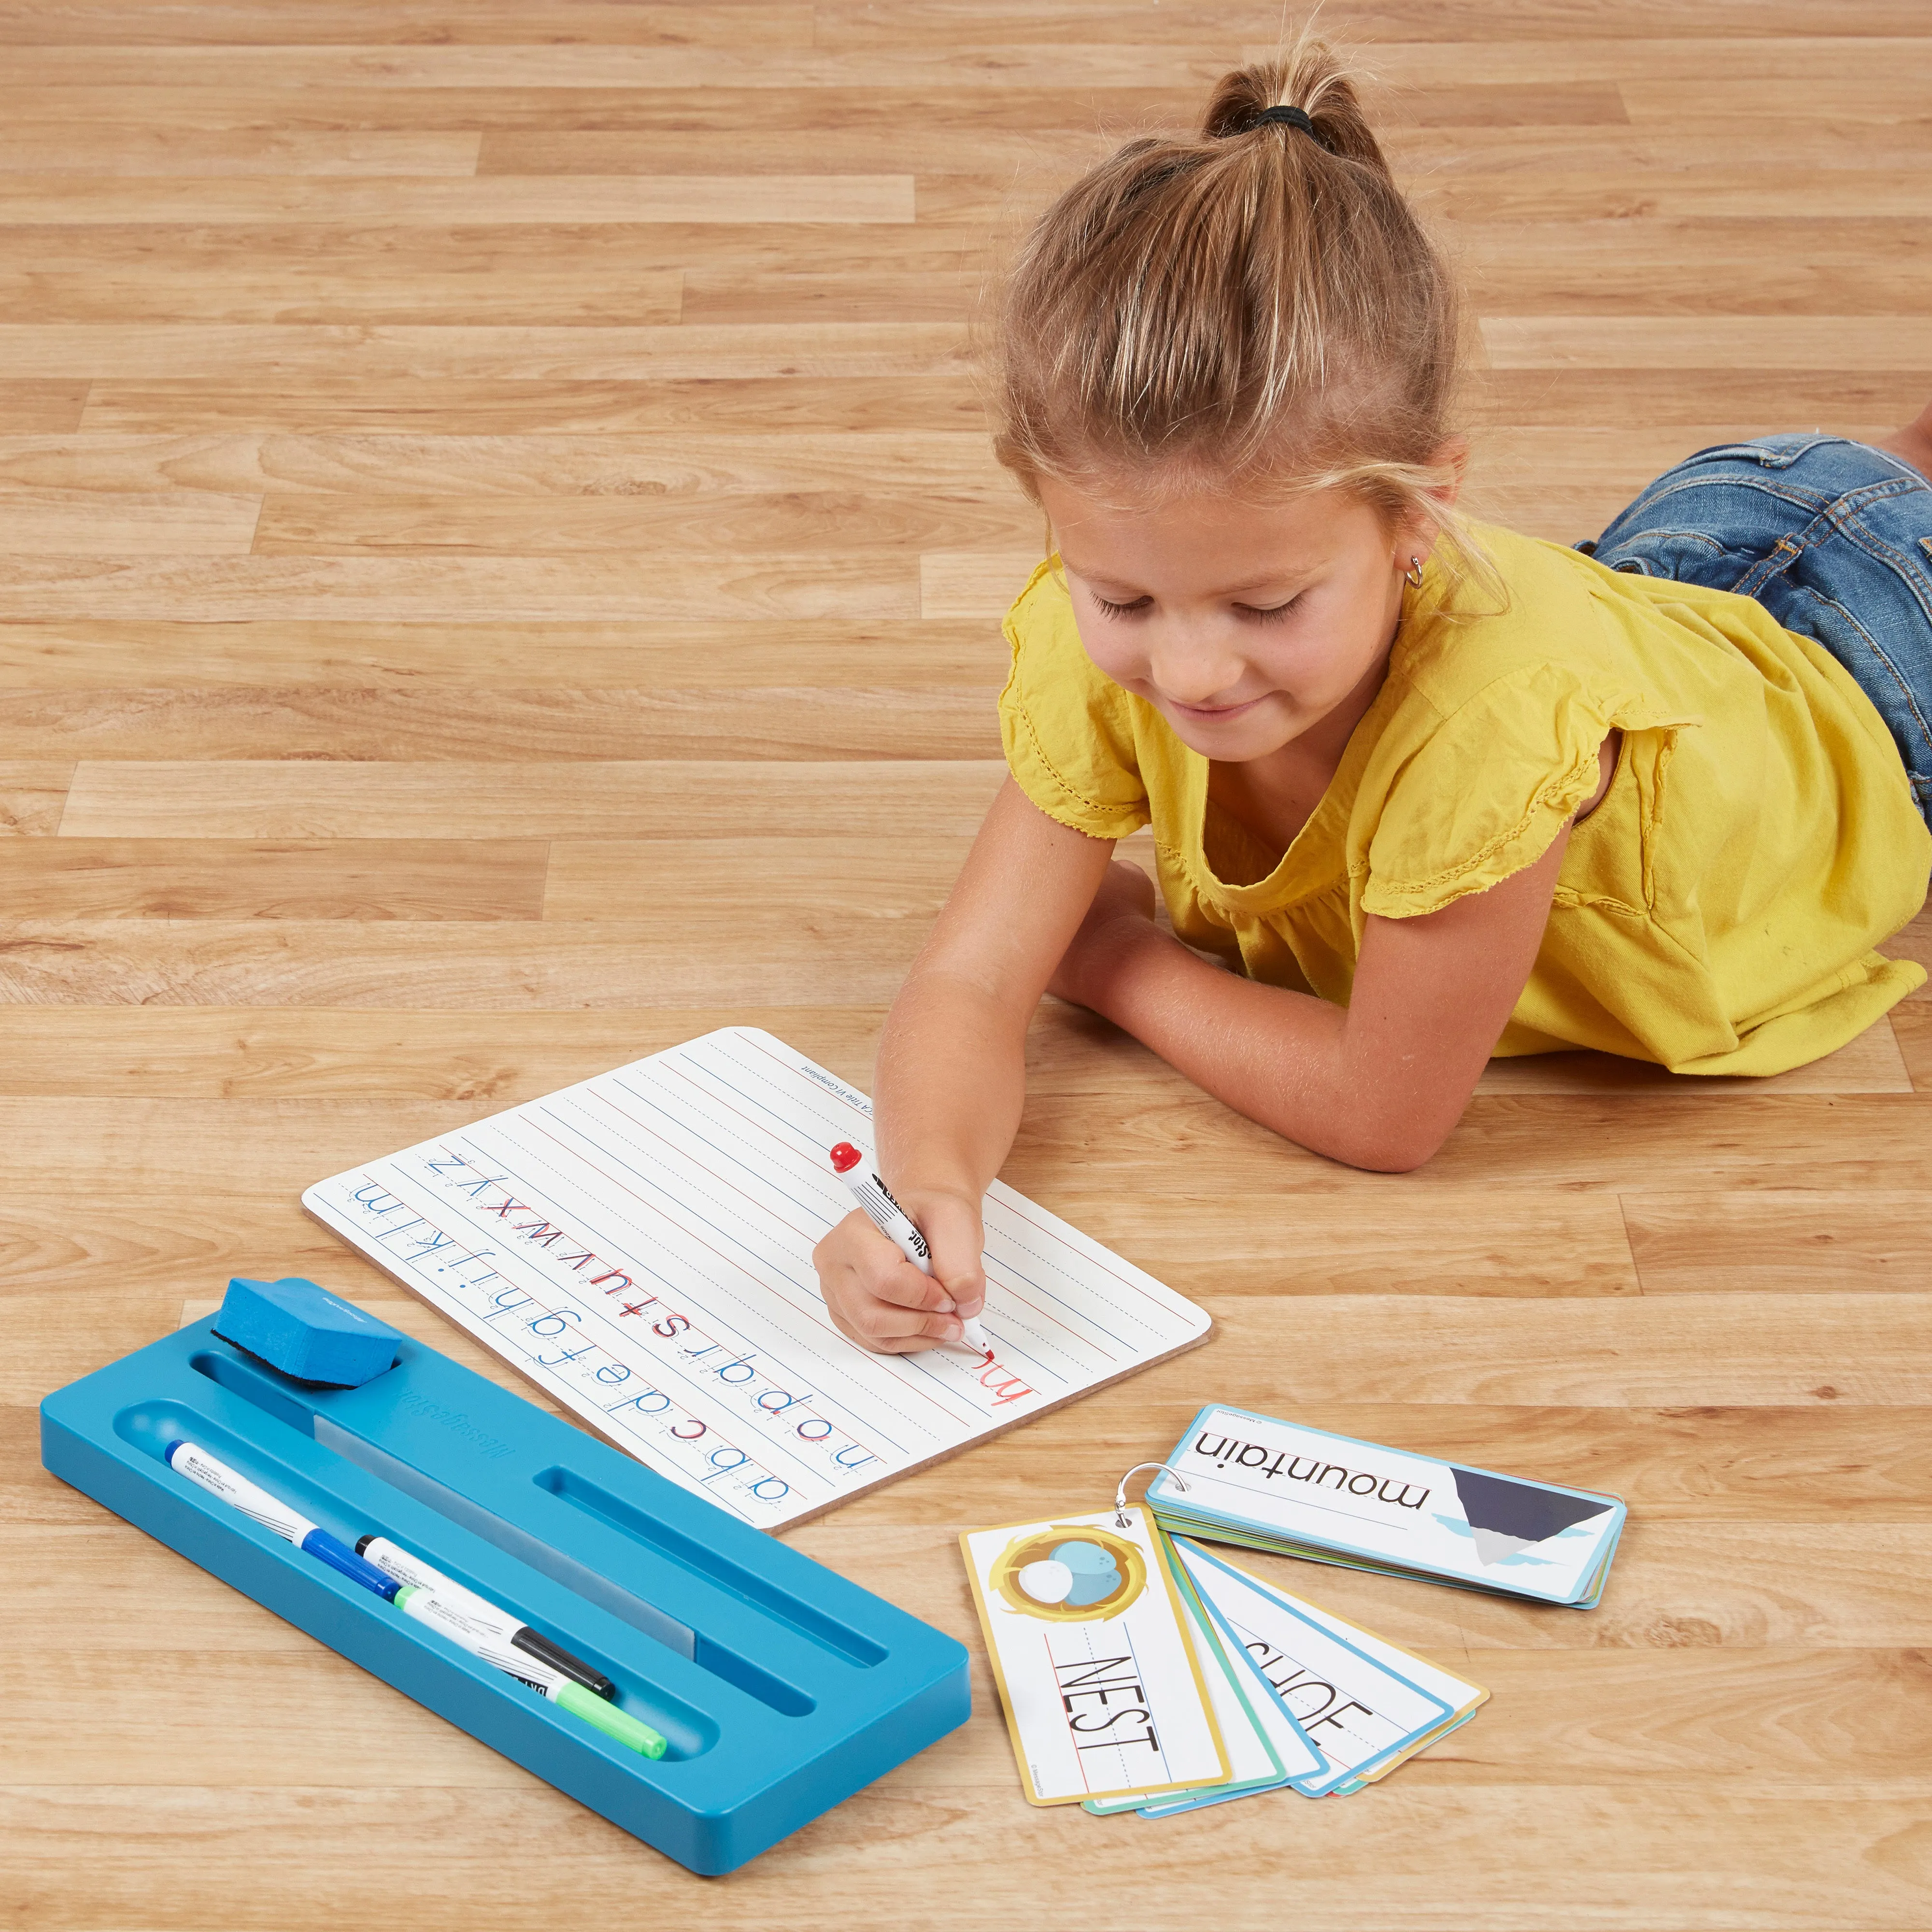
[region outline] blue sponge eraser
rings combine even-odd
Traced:
[[[333,1386],[358,1387],[392,1366],[404,1338],[398,1331],[305,1279],[287,1278],[272,1282],[233,1278],[213,1325],[215,1334],[296,1380]]]

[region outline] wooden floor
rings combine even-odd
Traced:
[[[1061,182],[1133,130],[1188,122],[1223,68],[1275,45],[1280,0],[8,0],[0,11],[0,1304],[1,1921],[13,1932],[294,1932],[375,1914],[430,1932],[648,1924],[748,1928],[1932,1928],[1932,1000],[1915,1000],[1833,1061],[1775,1082],[1696,1083],[1574,1058],[1495,1069],[1444,1152],[1412,1177],[1354,1174],[1271,1139],[1078,1013],[1042,1012],[1030,1108],[1007,1178],[1213,1310],[1210,1346],[836,1513],[790,1540],[974,1645],[957,1529],[1099,1502],[1208,1398],[1628,1496],[1631,1523],[1602,1608],[1586,1615],[1282,1564],[1298,1588],[1493,1688],[1466,1731],[1354,1800],[1262,1799],[1158,1824],[1026,1808],[982,1662],[971,1724],[728,1880],[696,1880],[44,1474],[33,1411],[44,1393],[210,1306],[231,1273],[313,1274],[468,1360],[478,1354],[302,1217],[297,1190],[347,1165],[724,1022],[757,1022],[864,1084],[882,1013],[998,779],[999,615],[1037,555],[1038,520],[989,458],[968,362],[974,294],[996,250]],[[1480,370],[1468,404],[1490,512],[1565,540],[1592,532],[1651,473],[1700,446],[1777,428],[1882,433],[1932,394],[1932,6],[1904,0],[1328,0],[1329,28],[1368,41],[1390,152],[1451,243],[1471,287]],[[1924,919],[1893,949],[1932,958]]]

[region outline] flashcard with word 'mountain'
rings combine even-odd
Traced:
[[[491,1348],[556,1402],[652,1468],[761,1528],[792,1523],[1205,1340],[1212,1324],[1202,1310],[1015,1191],[995,1181],[985,1202],[987,1355],[953,1346],[879,1356],[846,1341],[830,1321],[812,1261],[814,1246],[854,1205],[828,1155],[844,1141],[870,1145],[871,1106],[865,1096],[764,1031],[734,1028],[718,1031],[338,1174],[304,1193],[308,1210],[410,1291]]]
[[[1227,1784],[1233,1774],[1276,1780],[1280,1771],[1268,1756],[1234,1771],[1179,1592],[1164,1558],[1161,1539],[1142,1509],[1118,1510],[964,1532],[960,1542],[1028,1802],[1044,1807],[1132,1794],[1143,1804],[1154,1794]]]
[[[1159,1521],[1168,1531],[1380,1573],[1442,1582],[1585,1610],[1598,1603],[1627,1513],[1620,1498],[1475,1469],[1226,1407],[1212,1406],[1201,1411],[1147,1493]]]

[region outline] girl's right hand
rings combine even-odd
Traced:
[[[848,1215],[816,1246],[813,1256],[828,1311],[841,1333],[873,1353],[909,1353],[964,1337],[962,1317],[978,1314],[984,1302],[983,1232],[979,1204],[958,1194],[910,1190],[898,1196],[902,1205],[926,1237],[934,1273],[925,1276],[858,1210]]]

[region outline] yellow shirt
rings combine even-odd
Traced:
[[[1000,710],[1008,765],[1033,802],[1059,822],[1107,839],[1153,824],[1161,884],[1176,934],[1258,980],[1347,1003],[1366,916],[1416,916],[1487,887],[1533,863],[1600,782],[1598,748],[1612,728],[1624,734],[1610,790],[1570,838],[1537,964],[1496,1050],[1510,1055],[1581,1046],[1658,1063],[1678,1072],[1769,1075],[1819,1058],[1855,1036],[1927,977],[1922,968],[1871,950],[1913,916],[1925,897],[1932,844],[1888,729],[1850,676],[1821,647],[1781,628],[1748,598],[1613,571],[1563,547],[1486,528],[1477,533],[1509,590],[1507,609],[1431,564],[1420,590],[1408,590],[1384,686],[1350,738],[1335,777],[1286,853],[1275,853],[1208,798],[1209,760],[1184,746],[1155,708],[1106,679],[1085,655],[1055,557],[1038,568],[1005,620],[1013,662]]]

